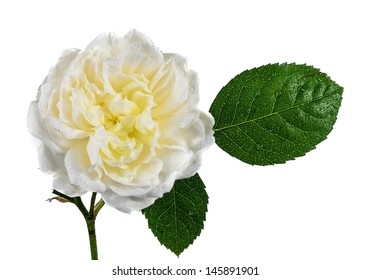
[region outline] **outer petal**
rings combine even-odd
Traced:
[[[204,150],[208,148],[212,145],[214,144],[215,140],[213,136],[214,133],[213,128],[215,122],[214,118],[210,115],[203,112],[201,112],[200,115],[200,120],[202,123],[205,129],[205,133],[204,142],[202,150]]]
[[[158,185],[153,187],[151,191],[146,196],[148,197],[159,198],[163,196],[163,195],[171,190],[175,182],[175,181],[179,175],[178,172],[170,171],[171,172],[164,170],[160,173],[159,178],[162,183]]]
[[[86,143],[80,143],[68,151],[65,157],[65,165],[69,179],[71,184],[75,185],[84,190],[94,192],[105,192],[106,188],[105,184],[100,180],[95,172],[89,172],[89,167],[90,167],[86,150]]]
[[[62,172],[59,172],[54,175],[53,186],[53,188],[69,196],[73,197],[80,196],[86,193],[86,190],[79,187],[71,184],[68,175],[66,171]]]
[[[44,144],[50,149],[57,153],[63,153],[63,149],[53,141],[45,124],[41,119],[38,105],[37,101],[33,101],[30,105],[28,115],[28,129],[31,134],[35,137],[43,141]]]
[[[129,185],[124,185],[117,182],[109,178],[104,178],[104,183],[106,184],[107,188],[111,190],[115,193],[120,196],[134,196],[138,197],[143,196],[150,192],[153,187],[152,185],[137,187],[139,186]]]
[[[87,192],[86,191],[70,183],[66,170],[64,166],[64,155],[60,154],[57,154],[50,150],[47,146],[42,144],[38,147],[39,163],[41,171],[54,174],[53,183],[53,188],[69,196],[80,196]]]
[[[158,49],[146,35],[135,30],[133,30],[124,37],[124,42],[128,47],[122,49],[123,60],[122,69],[124,73],[141,73],[146,75],[150,77],[159,69],[164,62],[164,56],[162,52]]]
[[[202,137],[202,144],[198,144],[196,140],[195,143],[190,142],[191,147],[194,152],[194,155],[187,168],[181,173],[177,179],[187,178],[193,176],[201,166],[201,156],[204,151],[213,144],[215,140],[214,140],[212,127],[214,126],[214,119],[201,111],[199,120],[198,125],[202,124],[203,129],[203,133],[201,133]],[[189,129],[187,137],[188,139],[192,139],[192,130]],[[193,137],[196,138],[196,136]]]
[[[155,200],[155,198],[154,198],[143,196],[135,197],[137,196],[121,196],[108,189],[107,190],[107,191],[101,194],[105,202],[109,205],[124,213],[130,213],[133,211],[137,210],[141,210],[151,205]]]
[[[42,144],[41,144],[38,149],[39,164],[41,171],[48,173],[54,173],[56,172],[65,170],[64,167],[64,155],[62,154],[57,154],[51,151],[46,145]]]
[[[52,97],[53,93],[56,89],[59,89],[61,81],[70,65],[75,59],[78,54],[80,50],[76,49],[68,49],[63,52],[56,65],[50,69],[49,73],[40,87],[38,92],[37,99],[39,102],[39,107],[42,118],[49,116],[49,111],[48,106]]]
[[[79,53],[80,51],[81,50],[72,48],[73,49],[68,49],[62,52],[62,53],[56,65],[52,68],[51,69],[48,75],[47,80],[49,82],[61,79],[63,76],[65,72],[69,67],[71,63],[76,57]]]
[[[185,59],[180,56],[174,55],[167,55],[166,67],[163,71],[163,82],[156,87],[154,91],[155,101],[158,105],[153,110],[153,117],[161,119],[175,115],[182,115],[191,108],[194,108],[198,101],[198,82],[197,75],[193,72],[186,69],[185,65],[182,65],[181,62],[185,63]]]
[[[175,172],[176,174],[181,173],[186,168],[188,164],[191,160],[193,155],[192,151],[186,148],[186,147],[165,145],[160,148],[158,152],[158,156],[163,162],[163,169],[167,172]]]

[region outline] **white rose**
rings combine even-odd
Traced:
[[[99,36],[82,51],[75,49],[65,50],[56,66],[52,68],[39,90],[36,101],[31,102],[28,117],[28,126],[31,133],[44,143],[38,148],[40,167],[42,171],[54,174],[53,188],[69,196],[80,196],[87,192],[97,192],[101,194],[106,203],[123,212],[142,209],[150,205],[165,193],[171,190],[175,180],[193,176],[199,167],[201,154],[214,140],[212,135],[213,119],[196,108],[198,101],[198,86],[196,74],[187,69],[185,59],[179,55],[163,53],[155,47],[148,37],[136,31],[132,31],[123,38],[119,38],[112,34]]]

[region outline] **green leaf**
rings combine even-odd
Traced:
[[[192,177],[176,181],[172,190],[161,198],[156,200],[154,204],[143,210],[143,212],[148,221],[148,225],[152,232],[165,247],[169,249],[178,256],[199,236],[203,227],[203,223],[206,218],[208,199],[204,184],[197,173]]]
[[[215,117],[214,134],[217,145],[231,155],[249,164],[266,165],[285,162],[304,155],[319,143],[324,140],[333,127],[341,102],[343,89],[318,69],[306,65],[284,64],[267,65],[242,72],[230,81],[219,93],[210,108],[210,113]]]

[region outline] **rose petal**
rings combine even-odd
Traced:
[[[40,116],[39,109],[37,101],[33,101],[30,105],[28,113],[28,129],[31,134],[35,137],[43,141],[43,142],[48,148],[57,153],[63,153],[64,149],[57,144],[51,137],[45,125],[41,119]]]
[[[104,182],[109,190],[110,189],[118,195],[121,196],[142,196],[149,192],[154,187],[150,185],[138,187],[137,185],[125,185],[105,177]]]
[[[95,129],[95,134],[90,137],[87,145],[86,148],[87,153],[90,160],[90,165],[88,171],[91,172],[95,171],[97,167],[101,162],[100,153],[101,149],[107,149],[108,142],[106,130],[101,126],[100,126]]]
[[[49,121],[52,128],[60,135],[56,136],[59,138],[64,137],[68,139],[79,139],[84,138],[89,136],[89,132],[81,130],[72,128],[69,126],[60,121],[53,117],[51,117],[47,120]]]
[[[208,148],[215,143],[215,140],[213,136],[214,132],[213,129],[215,122],[214,118],[210,116],[210,115],[203,112],[201,112],[200,115],[200,121],[201,121],[203,125],[205,130],[204,143],[202,149],[203,150],[207,149]]]
[[[137,31],[133,30],[124,38],[128,47],[124,49],[122,67],[122,71],[127,74],[138,73],[144,73],[149,77],[153,76],[156,71],[164,62],[164,58],[162,52],[154,46],[150,39],[145,35]]]
[[[80,143],[68,151],[65,157],[65,165],[69,179],[72,184],[77,186],[87,191],[96,192],[105,192],[106,188],[105,184],[99,179],[96,172],[89,172],[90,165],[87,154],[86,149],[86,143]]]
[[[143,209],[151,205],[155,200],[155,198],[139,196],[140,197],[132,196],[121,196],[108,189],[107,190],[107,191],[101,194],[105,202],[109,205],[124,213],[131,213],[132,211],[139,210]]]
[[[53,182],[53,188],[69,196],[74,197],[81,196],[87,192],[86,190],[75,185],[71,184],[67,173],[65,172],[59,172],[54,175]]]
[[[50,150],[46,145],[42,144],[41,144],[38,149],[38,154],[40,170],[47,173],[54,173],[65,169],[64,166],[64,155],[62,154],[57,154]]]

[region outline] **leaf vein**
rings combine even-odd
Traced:
[[[249,153],[249,150],[246,150],[242,149],[242,147],[236,143],[233,139],[226,134],[225,133],[224,131],[220,131],[220,133],[221,133],[234,144],[237,149],[243,151],[241,152],[246,153],[257,159],[259,158],[257,157],[253,154]]]
[[[229,125],[224,127],[216,128],[215,127],[214,132],[216,132],[229,129],[235,127],[249,123],[258,121],[259,120],[270,117],[274,115],[278,115],[285,112],[295,109],[299,108],[299,107],[307,105],[320,100],[328,96],[323,96],[312,100],[311,101],[302,103],[298,105],[275,112],[259,117],[254,119],[248,120],[235,124]]]
[[[297,144],[293,142],[286,138],[274,133],[270,131],[266,128],[257,122],[253,122],[257,125],[263,129],[268,133],[273,135],[274,136],[275,136],[280,139],[288,142],[294,145],[295,145]]]
[[[246,79],[240,89],[239,92],[235,108],[233,117],[231,122],[232,124],[235,120],[236,115],[237,113],[237,109],[240,103],[240,99],[242,91],[246,85],[248,81],[252,80],[251,79],[250,77],[250,79]]]
[[[261,91],[264,85],[265,86],[274,76],[275,78],[276,74],[273,74],[273,75],[269,77],[266,81],[264,81],[257,92],[254,96],[253,100],[252,100],[250,108],[246,118],[245,121],[247,121],[250,117],[253,106],[254,108],[254,103],[258,95],[259,96],[261,93]]]

